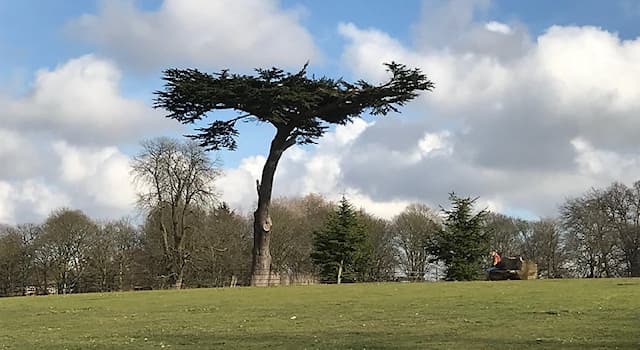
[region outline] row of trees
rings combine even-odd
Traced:
[[[325,283],[348,282],[388,281],[400,278],[417,281],[432,278],[463,280],[478,278],[487,262],[486,253],[492,247],[508,255],[521,255],[538,263],[539,275],[546,278],[640,276],[640,181],[630,187],[616,183],[605,189],[595,189],[562,205],[559,218],[527,221],[474,208],[474,199],[451,196],[450,209],[436,211],[422,204],[412,204],[392,220],[385,220],[356,209],[344,198],[336,205],[315,194],[300,198],[281,198],[274,201],[271,212],[274,219],[271,271],[294,281],[311,276]],[[77,210],[63,209],[54,211],[43,223],[7,226],[0,229],[0,295],[21,295],[28,286],[35,286],[40,294],[55,290],[60,293],[181,287],[215,287],[233,284],[248,285],[251,279],[252,219],[238,214],[223,204],[217,206],[193,205],[179,218],[177,230],[169,207],[156,206],[150,209],[144,223],[137,225],[126,219],[98,222]]]

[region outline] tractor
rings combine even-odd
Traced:
[[[498,280],[525,280],[536,279],[537,275],[537,264],[532,261],[523,260],[522,257],[504,257],[501,261],[495,268],[487,272],[487,280],[495,281]]]

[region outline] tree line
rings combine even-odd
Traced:
[[[546,278],[640,276],[640,181],[631,186],[615,183],[604,189],[594,189],[563,204],[557,217],[531,221],[490,212],[478,207],[475,199],[451,194],[449,203],[439,210],[419,203],[412,204],[391,220],[382,219],[354,207],[346,197],[335,204],[314,193],[298,198],[276,198],[270,206],[271,228],[269,284],[292,283],[332,283],[438,279],[467,280],[482,278],[483,269],[488,265],[487,252],[493,248],[508,256],[522,256],[537,263],[540,276]],[[216,201],[215,179],[219,172],[217,166],[196,143],[169,139],[156,139],[144,143],[142,152],[134,158],[133,167],[139,186],[139,207],[143,219],[94,220],[79,210],[64,208],[53,211],[43,222],[0,227],[0,296],[21,295],[27,293],[70,293],[142,289],[214,287],[252,284],[253,218]]]

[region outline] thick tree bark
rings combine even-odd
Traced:
[[[274,138],[271,143],[270,150],[262,172],[261,181],[257,183],[258,201],[258,205],[254,215],[254,243],[252,253],[252,267],[251,286],[268,286],[270,281],[271,273],[271,257],[269,245],[272,223],[269,211],[272,193],[273,181],[278,163],[284,151],[295,143],[295,139],[289,136],[291,129],[279,128]]]

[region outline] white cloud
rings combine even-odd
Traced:
[[[449,139],[452,133],[446,130],[438,133],[432,133],[426,132],[422,138],[418,141],[417,148],[408,158],[411,162],[418,162],[427,157],[444,156],[450,156],[453,152],[453,147],[448,139]]]
[[[123,96],[119,87],[121,72],[113,62],[91,55],[87,55],[67,61],[53,69],[42,69],[37,72],[28,92],[23,95],[0,95],[4,109],[0,111],[0,162],[6,165],[0,169],[0,222],[21,222],[42,220],[52,210],[63,205],[81,209],[96,217],[113,217],[132,213],[135,198],[129,175],[129,157],[122,153],[116,145],[136,143],[147,135],[179,130],[178,124],[163,117],[143,101]]]
[[[243,159],[237,168],[225,169],[222,175],[216,182],[216,186],[220,189],[223,201],[225,201],[234,207],[239,208],[245,211],[250,210],[253,205],[257,200],[256,184],[256,180],[260,179],[260,175],[265,162],[266,158],[262,156],[254,156]]]
[[[369,212],[382,217],[389,218],[401,211],[409,202],[405,200],[374,201],[366,194],[361,192],[357,189],[345,186],[342,182],[342,163],[344,155],[349,153],[353,144],[364,131],[374,124],[357,118],[353,123],[337,127],[320,139],[317,146],[306,149],[296,146],[286,151],[279,165],[274,182],[274,197],[283,196],[297,196],[312,193],[321,194],[329,200],[337,201],[344,194],[358,207],[366,208]],[[259,179],[265,160],[264,156],[254,156],[243,159],[237,168],[226,169],[224,174],[216,183],[222,193],[222,200],[228,203],[233,207],[246,211],[253,210],[257,197],[254,180]]]
[[[365,209],[365,211],[375,216],[387,219],[391,219],[400,213],[411,203],[406,200],[400,200],[378,201],[373,200],[365,194],[360,193],[357,189],[349,189],[343,193],[349,201],[357,208]],[[339,198],[340,194],[336,194],[329,197],[332,200],[337,202]]]
[[[32,220],[40,220],[47,215],[54,209],[70,205],[70,198],[65,194],[57,190],[46,184],[41,180],[28,179],[28,180],[9,182],[0,180],[0,223],[10,224],[21,223]]]
[[[18,203],[22,202],[22,211],[24,211],[28,204],[32,209],[32,213],[27,213],[28,216],[33,217],[43,217],[47,215],[53,210],[57,208],[70,205],[71,199],[68,195],[49,185],[40,180],[31,180],[26,180],[19,184],[16,196]],[[23,218],[17,217],[18,221]]]
[[[0,168],[0,180],[4,178],[9,179],[14,179],[35,172],[40,168],[37,162],[38,157],[35,148],[29,140],[16,131],[7,129],[0,128],[0,164],[5,165]]]
[[[8,126],[28,132],[40,132],[71,139],[77,142],[98,144],[132,141],[136,141],[145,134],[170,129],[177,129],[174,123],[170,123],[158,112],[154,111],[142,101],[124,97],[120,94],[119,87],[122,72],[111,62],[89,54],[66,62],[52,70],[42,69],[37,72],[29,94],[19,97],[0,96],[0,100],[4,100],[6,109],[0,112],[0,119]]]
[[[274,196],[299,195],[314,191],[334,200],[344,193],[358,205],[382,217],[391,217],[411,202],[420,201],[433,206],[446,205],[448,192],[481,197],[479,205],[500,211],[552,215],[564,198],[613,181],[633,182],[640,173],[640,118],[640,39],[622,40],[615,34],[597,27],[553,26],[534,39],[522,23],[474,19],[474,15],[490,6],[487,0],[447,2],[444,6],[434,7],[426,0],[423,18],[414,26],[415,40],[411,46],[376,28],[362,29],[351,23],[341,23],[337,30],[347,41],[341,57],[356,77],[380,82],[387,76],[381,63],[393,60],[422,68],[436,84],[436,88],[405,108],[402,120],[378,119],[374,124],[360,120],[327,133],[317,146],[294,147],[286,152],[276,175]],[[87,210],[91,216],[118,215],[132,210],[133,191],[130,185],[128,158],[116,145],[141,139],[141,129],[155,135],[172,124],[142,101],[124,96],[119,86],[124,74],[114,62],[90,54],[38,72],[26,95],[14,96],[1,92],[0,162],[13,165],[0,170],[0,223],[41,217],[57,206],[69,205]],[[157,10],[142,10],[132,1],[103,1],[99,13],[84,15],[68,27],[127,67],[153,70],[170,65],[195,65],[206,68],[240,68],[265,65],[298,66],[308,59],[317,60],[318,52],[308,32],[302,26],[300,12],[283,9],[277,1],[192,1],[164,0]],[[265,159],[263,155],[245,158],[237,168],[227,169],[218,183],[225,201],[246,210],[252,209],[256,199],[255,180],[259,178]]]
[[[46,157],[49,164],[57,164],[57,167],[47,168],[47,172],[33,173],[14,180],[0,178],[0,223],[13,223],[36,222],[43,220],[52,210],[62,207],[78,208],[97,218],[116,217],[132,214],[135,209],[135,192],[130,174],[130,159],[115,147],[91,148],[71,145],[64,141],[58,141],[47,145],[51,152],[44,147],[38,150],[42,152],[42,162]]]
[[[640,127],[640,39],[622,41],[615,33],[593,27],[552,27],[532,41],[522,25],[493,22],[474,22],[472,17],[462,16],[454,32],[428,27],[442,25],[431,16],[415,27],[443,37],[418,40],[415,47],[406,46],[386,33],[373,28],[361,29],[352,24],[343,24],[337,29],[347,40],[342,59],[358,76],[379,82],[385,74],[382,62],[393,60],[421,68],[437,84],[435,89],[404,110],[413,120],[404,124],[378,123],[366,129],[342,158],[340,183],[368,194],[375,202],[418,198],[422,201],[441,204],[446,203],[446,194],[453,190],[462,195],[479,195],[487,206],[509,212],[529,212],[535,215],[553,215],[563,200],[595,186],[605,186],[612,181],[634,182],[640,172],[640,142],[637,137]],[[477,38],[485,39],[490,51],[471,42]],[[449,6],[464,6],[459,1]],[[444,151],[433,157],[437,148]]]
[[[486,23],[485,28],[490,31],[499,33],[507,35],[512,33],[512,32],[511,28],[507,25],[506,24],[495,21],[491,21],[491,22]]]
[[[538,47],[533,56],[539,72],[546,75],[547,81],[551,83],[550,88],[560,93],[558,97],[559,106],[567,113],[573,113],[577,108],[603,108],[610,113],[634,111],[640,108],[640,102],[638,98],[640,91],[640,82],[637,78],[640,74],[640,40],[621,41],[617,35],[595,27],[562,27],[554,26],[538,39]],[[579,118],[578,114],[573,116]]]
[[[63,141],[53,143],[53,148],[60,161],[59,173],[61,182],[75,191],[76,198],[86,197],[88,201],[112,210],[121,211],[123,214],[134,207],[136,197],[132,177],[130,173],[130,160],[115,147],[107,147],[95,149],[74,147]]]
[[[590,143],[581,138],[576,138],[570,141],[576,152],[575,161],[578,165],[580,172],[586,176],[599,177],[604,177],[603,181],[615,181],[622,180],[632,182],[640,179],[632,178],[640,173],[640,154],[636,153],[628,154],[624,154],[612,151],[595,149]]]
[[[398,40],[394,39],[387,34],[376,29],[360,30],[357,26],[352,23],[340,23],[338,26],[338,32],[345,37],[355,42],[363,43],[360,45],[349,45],[343,53],[343,60],[349,63],[357,63],[363,66],[350,65],[357,75],[366,71],[368,78],[378,82],[384,80],[387,75],[380,65],[380,62],[385,62],[398,61],[410,63],[417,59],[418,57],[406,50]],[[363,57],[371,56],[377,59],[369,61],[359,59]]]
[[[0,181],[0,223],[14,223],[14,210],[12,200],[12,192],[13,190],[10,184]]]
[[[154,70],[167,65],[195,65],[208,68],[233,68],[280,65],[299,67],[308,60],[318,61],[320,55],[310,35],[300,23],[301,11],[281,8],[277,0],[164,0],[158,9],[148,11],[137,8],[133,1],[117,0],[103,0],[98,14],[86,14],[71,22],[69,29],[71,33],[97,45],[123,62],[144,70]]]

